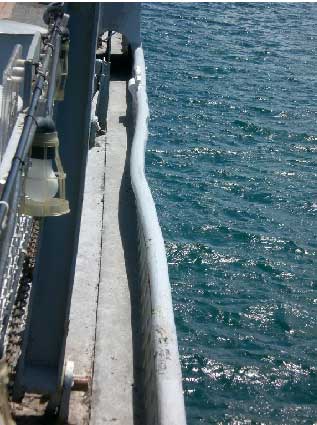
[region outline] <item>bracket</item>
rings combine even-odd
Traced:
[[[53,415],[57,415],[59,422],[63,424],[67,423],[69,411],[69,404],[71,392],[73,386],[74,378],[74,362],[68,360],[65,365],[63,377],[61,387],[56,394],[53,395],[50,400],[47,407],[47,413]]]

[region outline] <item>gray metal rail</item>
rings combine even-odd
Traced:
[[[186,419],[182,387],[182,379],[172,301],[165,247],[153,199],[145,175],[145,152],[148,134],[148,123],[149,113],[146,90],[146,76],[143,50],[141,46],[134,50],[134,79],[130,80],[129,87],[133,100],[135,123],[135,129],[132,146],[130,163],[131,173],[131,180],[136,202],[139,233],[139,250],[141,267],[142,303],[142,316],[143,348],[145,379],[145,405],[147,418],[146,423],[150,425],[186,425]]]

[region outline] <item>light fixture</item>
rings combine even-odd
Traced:
[[[58,216],[70,213],[69,204],[65,197],[65,181],[66,175],[64,172],[59,154],[59,140],[53,120],[49,117],[44,118],[40,117],[36,119],[38,126],[34,138],[30,154],[29,164],[26,176],[24,182],[24,195],[21,207],[23,213],[27,215],[39,217],[54,216]]]

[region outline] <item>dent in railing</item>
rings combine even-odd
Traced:
[[[138,47],[134,52],[134,76],[129,82],[129,90],[132,96],[135,126],[130,163],[132,187],[135,195],[139,229],[139,243],[141,266],[143,302],[146,306],[144,310],[143,325],[145,369],[145,383],[147,419],[147,424],[174,425],[185,425],[186,421],[182,385],[182,379],[173,310],[167,262],[164,242],[159,224],[155,206],[144,172],[145,154],[148,132],[148,123],[149,113],[146,90],[146,79],[145,66],[142,47]]]

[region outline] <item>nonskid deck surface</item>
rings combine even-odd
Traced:
[[[91,424],[96,425],[109,422],[128,425],[134,423],[134,398],[136,394],[133,357],[134,350],[133,345],[134,340],[133,327],[137,324],[131,308],[133,304],[133,298],[136,293],[137,272],[136,220],[135,213],[134,198],[130,183],[129,166],[129,153],[128,140],[130,125],[127,113],[127,80],[111,80],[110,85],[108,116],[108,128],[106,140],[106,164],[102,246],[97,323],[94,377],[92,397]]]
[[[108,125],[106,137],[104,177],[97,170],[103,165],[97,160],[102,155],[104,140],[97,140],[102,146],[92,149],[99,150],[94,160],[89,162],[83,216],[80,239],[80,247],[77,265],[69,340],[69,356],[79,366],[82,362],[82,342],[87,344],[88,362],[77,372],[90,374],[89,365],[89,357],[93,371],[93,378],[91,398],[90,425],[113,423],[125,425],[140,424],[142,419],[141,396],[138,383],[139,378],[138,372],[141,368],[140,359],[137,350],[140,345],[138,338],[138,268],[136,238],[136,218],[133,192],[130,184],[129,163],[132,123],[128,101],[127,83],[128,75],[118,77],[114,75],[110,81],[108,115],[107,119]],[[96,338],[94,347],[92,335],[94,318],[89,303],[88,312],[85,306],[85,289],[90,280],[90,275],[95,283],[99,279],[96,321]],[[76,403],[71,408],[70,422],[79,423]],[[90,301],[96,299],[96,285],[90,287]],[[103,211],[101,211],[99,201],[102,192]],[[97,241],[92,235],[91,223],[93,227]],[[94,173],[96,178],[88,181]],[[100,271],[97,279],[96,269]],[[101,236],[98,241],[99,230]]]

